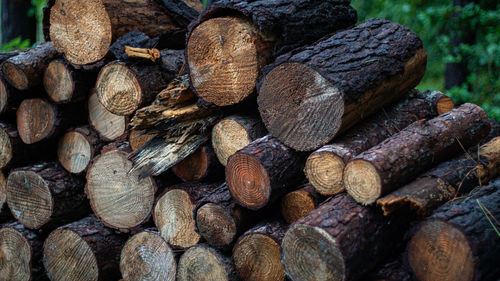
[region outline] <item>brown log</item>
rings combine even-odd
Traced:
[[[43,163],[16,169],[9,174],[7,181],[7,202],[13,216],[26,227],[32,229],[38,229],[44,226],[48,229],[83,217],[90,212],[88,204],[83,191],[84,183],[81,179],[73,176],[67,172],[56,162],[47,162]]]
[[[450,98],[440,92],[419,92],[413,89],[406,99],[386,107],[363,122],[355,126],[334,140],[333,143],[326,145],[315,151],[308,157],[304,171],[309,181],[318,192],[324,195],[334,195],[344,191],[345,189],[343,182],[343,172],[346,162],[360,153],[374,146],[403,129],[415,121],[423,119],[431,118],[449,111],[453,108],[454,104]]]
[[[497,232],[500,227],[497,219],[500,215],[500,179],[497,179],[487,186],[482,187],[469,197],[449,202],[437,209],[435,213],[418,226],[408,245],[407,252],[409,264],[418,279],[423,281],[432,280],[455,281],[488,280],[496,280],[500,273],[500,268],[496,259],[500,254],[500,237]]]
[[[372,204],[377,199],[414,179],[420,173],[436,164],[461,152],[466,148],[477,143],[489,133],[490,127],[486,114],[479,106],[471,104],[465,104],[433,119],[417,121],[392,137],[351,159],[346,166],[344,172],[344,183],[349,194],[362,204]]]
[[[177,280],[182,281],[196,281],[202,279],[208,281],[235,281],[239,280],[234,275],[234,269],[231,260],[213,249],[205,245],[198,245],[190,248],[180,257],[177,272]]]
[[[281,245],[282,253],[282,260],[289,278],[294,281],[305,280],[358,280],[364,274],[372,269],[387,256],[390,256],[403,237],[406,227],[378,213],[374,209],[360,205],[346,193],[342,193],[328,199],[318,208],[291,225],[284,237]]]
[[[146,132],[139,130],[134,129],[130,129],[129,132],[129,141],[132,151],[136,151],[137,150],[152,139],[155,137],[151,134],[147,134]]]
[[[286,194],[281,201],[281,213],[286,222],[290,224],[305,216],[310,212],[317,208],[320,203],[326,198],[317,192],[311,184],[306,184],[296,190]]]
[[[1,170],[0,173],[0,222],[6,222],[10,220],[11,220],[12,216],[8,207],[6,203],[7,192],[6,189],[7,182],[3,172]]]
[[[0,230],[0,280],[18,281],[27,280],[47,280],[43,267],[42,260],[42,249],[43,241],[41,237],[36,233],[27,229],[21,224],[17,222],[2,224]]]
[[[360,120],[384,106],[399,99],[419,83],[425,72],[427,56],[419,37],[404,26],[384,20],[372,19],[360,25],[325,38],[310,46],[295,50],[276,59],[275,63],[266,68],[258,89],[259,112],[268,131],[286,145],[300,151],[308,151],[316,149],[332,140],[337,134],[350,128]]]
[[[224,173],[224,168],[220,164],[211,146],[209,145],[205,145],[200,147],[189,156],[185,158],[174,166],[173,165],[172,170],[176,176],[177,176],[185,182],[189,182],[198,181],[202,180],[207,181],[207,177],[210,177],[211,181],[218,180],[222,178]]]
[[[92,130],[90,126],[85,126],[76,128],[70,130],[60,139],[57,151],[57,154],[59,162],[67,171],[74,174],[78,174],[84,172],[86,170],[94,156],[100,149],[102,147],[102,143],[99,138],[96,132]]]
[[[154,197],[156,190],[156,185],[151,177],[139,179],[137,172],[130,172],[133,163],[128,159],[128,154],[130,150],[128,143],[124,142],[122,143],[113,143],[103,148],[100,155],[94,158],[91,165],[87,170],[85,192],[90,202],[92,209],[98,218],[108,227],[118,229],[125,232],[147,221],[150,217],[154,202]]]
[[[2,68],[3,77],[14,87],[19,90],[26,90],[41,83],[44,72],[48,65],[57,55],[57,53],[52,42],[46,42],[38,45],[38,46],[23,52],[4,61],[1,66]]]
[[[17,127],[19,135],[23,142],[27,144],[32,144],[51,137],[55,135],[57,129],[61,123],[60,116],[56,106],[42,99],[26,99],[21,104],[17,112]]]
[[[106,109],[99,101],[95,93],[89,97],[88,104],[88,109],[89,123],[92,127],[99,135],[102,140],[107,141],[113,141],[118,139],[126,134],[126,131],[128,122],[127,117],[113,114]]]
[[[226,169],[226,181],[233,197],[243,206],[252,210],[257,210],[273,202],[291,188],[296,186],[303,178],[302,170],[304,165],[305,155],[296,152],[284,145],[275,138],[268,135],[254,141],[244,148],[229,157]]]
[[[133,236],[128,240],[121,251],[120,260],[120,270],[125,280],[156,280],[175,281],[176,271],[177,264],[173,252],[168,244],[155,229],[149,229]]]
[[[232,115],[221,120],[213,127],[211,141],[215,152],[221,164],[225,166],[227,165],[227,159],[237,151],[243,148],[256,139],[265,135],[266,131],[264,126],[258,117],[254,116]]]
[[[287,225],[281,221],[273,221],[260,224],[246,232],[240,237],[234,247],[232,256],[237,274],[244,280],[264,281],[273,280],[285,280],[285,270],[281,261],[281,256],[280,245],[287,229]]]
[[[186,54],[193,86],[198,96],[207,102],[222,106],[236,104],[246,99],[254,93],[256,84],[263,67],[270,62],[278,54],[315,41],[328,33],[351,26],[356,22],[356,12],[349,5],[349,1],[317,1],[313,0],[303,1],[290,0],[270,1],[263,0],[248,2],[247,1],[219,1],[205,10],[196,21],[191,24],[187,40]]]
[[[47,274],[51,280],[97,280],[101,281],[114,280],[118,280],[120,275],[119,268],[120,252],[125,241],[125,237],[116,232],[106,227],[93,215],[81,220],[62,226],[50,233],[43,246],[43,261]]]

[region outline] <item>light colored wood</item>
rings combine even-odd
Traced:
[[[382,195],[382,181],[376,168],[370,163],[366,161],[359,160],[357,161],[353,161],[348,163],[345,169],[344,178],[345,185],[351,187],[355,187],[357,188],[348,189],[349,194],[358,202],[363,202],[363,204],[371,204]],[[354,173],[349,171],[356,171]]]
[[[200,246],[195,246],[187,250],[181,257],[179,261],[178,272],[178,281],[199,281],[202,277],[204,281],[228,281],[227,273],[217,254],[208,248]]]
[[[62,139],[60,140],[57,152],[59,161],[62,166],[69,172],[77,174],[82,172],[86,169],[90,162],[92,158],[93,154],[93,149],[92,145],[86,137],[82,134],[77,131],[70,131],[64,135]]]
[[[310,155],[307,159],[304,171],[308,180],[321,195],[335,195],[345,190],[343,182],[343,172],[345,164],[343,159],[334,153],[330,153],[326,150],[323,151],[319,150],[310,154]]]
[[[13,144],[9,135],[6,131],[1,125],[0,128],[0,168],[4,168],[5,167],[9,164],[12,159],[13,155]]]
[[[89,99],[88,103],[89,115],[89,122],[91,126],[95,129],[103,140],[107,141],[111,141],[115,140],[126,133],[127,121],[125,116],[116,115],[108,111],[99,101],[96,94],[92,94]]]
[[[31,258],[32,260],[31,246],[23,235],[18,231],[13,228],[5,227],[0,230],[0,280],[19,281],[28,281],[31,277]]]
[[[75,89],[75,84],[72,75],[70,71],[62,61],[56,60],[50,63],[47,68],[44,74],[43,80],[43,84],[46,91],[50,98],[55,102],[63,102],[69,100],[72,96]]]

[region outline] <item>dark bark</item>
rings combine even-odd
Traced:
[[[2,45],[9,42],[17,37],[21,37],[21,40],[28,39],[30,40],[30,44],[34,44],[36,41],[37,26],[35,15],[29,16],[29,10],[33,8],[30,0],[6,0],[1,2],[2,20]]]
[[[400,257],[394,258],[391,260],[372,272],[366,275],[363,280],[372,281],[414,281],[413,277],[409,269],[405,265]]]

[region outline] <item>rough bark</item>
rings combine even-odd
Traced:
[[[95,93],[89,97],[88,104],[88,109],[89,123],[92,128],[97,132],[102,140],[107,141],[114,141],[124,137],[127,133],[128,122],[128,118],[124,116],[116,115],[108,111],[99,101]]]
[[[220,165],[214,152],[210,145],[205,145],[200,147],[189,156],[185,158],[174,166],[172,168],[173,173],[185,182],[201,181],[201,180],[213,182],[214,181],[220,181],[224,176],[224,168]]]
[[[470,197],[455,200],[447,203],[436,210],[433,215],[428,218],[418,226],[408,245],[407,251],[409,263],[413,271],[419,280],[452,280],[457,281],[468,280],[496,280],[500,273],[496,258],[500,253],[500,237],[497,230],[500,226],[497,220],[500,215],[500,178],[474,192]]]
[[[37,40],[36,35],[37,31],[36,24],[36,19],[34,15],[28,17],[28,12],[32,7],[31,1],[27,0],[21,0],[17,1],[2,1],[1,6],[2,16],[1,14],[2,38],[2,43],[4,44],[9,42],[19,36],[22,40],[28,39],[32,45]]]
[[[300,187],[296,190],[289,193],[284,196],[281,202],[281,213],[286,222],[290,224],[305,216],[310,212],[317,208],[320,203],[326,198],[318,193],[311,184],[307,184]]]
[[[83,217],[90,212],[90,208],[83,192],[84,182],[80,179],[71,175],[67,172],[56,162],[47,162],[13,170],[9,175],[7,181],[7,203],[14,217],[27,228],[34,229],[38,229],[42,227],[49,230],[61,225]]]
[[[101,281],[114,280],[118,280],[120,275],[119,268],[120,252],[124,244],[126,237],[119,233],[106,227],[93,215],[80,220],[60,227],[52,232],[44,242],[43,251],[43,261],[47,274],[51,280],[97,280]]]
[[[252,210],[258,210],[275,201],[289,189],[299,184],[304,177],[302,170],[305,162],[305,155],[301,153],[296,152],[284,145],[275,138],[268,135],[254,141],[228,158],[226,169],[226,181],[233,197],[241,205]]]
[[[277,58],[275,62],[264,69],[264,73],[258,87],[258,95],[259,112],[268,131],[286,145],[301,151],[308,151],[316,149],[332,140],[338,133],[350,128],[360,120],[384,106],[399,99],[419,83],[425,72],[427,57],[420,38],[404,26],[384,20],[372,19],[360,25],[325,38],[310,46],[297,49]]]
[[[86,171],[91,161],[103,145],[96,132],[92,130],[90,126],[81,127],[70,129],[60,140],[57,150],[57,154],[59,162],[68,172],[75,174],[79,174]]]
[[[200,276],[203,276],[203,279],[209,281],[236,281],[238,280],[234,274],[234,269],[231,261],[220,253],[206,245],[197,245],[190,248],[180,257],[177,272],[177,280],[182,281],[193,281],[200,280]]]
[[[289,278],[294,281],[305,280],[358,280],[362,275],[376,267],[379,262],[391,254],[403,238],[406,227],[395,220],[385,217],[372,208],[360,205],[346,193],[342,193],[330,198],[316,209],[290,226],[282,241],[282,260]]]
[[[392,105],[388,106],[361,123],[355,126],[334,140],[333,143],[326,145],[315,151],[308,157],[304,171],[306,176],[317,192],[326,195],[332,195],[337,194],[345,190],[343,179],[343,172],[346,162],[355,156],[379,143],[397,133],[415,121],[423,119],[431,118],[449,111],[453,108],[454,104],[452,100],[441,92],[433,92],[429,91],[423,92],[412,90],[407,98]]]
[[[392,137],[360,154],[349,161],[344,171],[344,183],[349,194],[362,204],[370,204],[380,197],[407,183],[432,166],[461,152],[466,148],[479,142],[489,133],[490,125],[484,111],[476,105],[470,104],[465,104],[449,112],[427,121],[422,120],[414,123]]]
[[[224,106],[238,103],[246,99],[255,92],[255,85],[263,67],[270,62],[277,55],[295,48],[312,42],[331,32],[352,26],[356,22],[357,16],[355,10],[349,6],[350,1],[304,1],[288,0],[266,1],[245,1],[229,0],[218,2],[206,9],[189,27],[189,33],[187,37],[186,55],[193,86],[198,96],[206,101],[220,106]]]

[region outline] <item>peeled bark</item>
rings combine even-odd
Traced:
[[[465,104],[449,112],[427,121],[422,120],[414,123],[392,137],[360,154],[349,161],[344,171],[344,183],[349,194],[362,204],[370,204],[380,197],[411,181],[420,173],[440,162],[459,153],[469,146],[476,144],[488,134],[490,127],[486,114],[479,106],[471,104]]]
[[[60,139],[57,152],[59,162],[69,173],[78,174],[84,172],[90,164],[91,161],[102,146],[103,143],[99,140],[97,133],[92,130],[89,126],[75,128],[70,130]]]
[[[317,192],[311,184],[307,184],[294,191],[289,193],[284,196],[281,202],[281,213],[286,222],[290,224],[305,216],[310,212],[317,208],[320,203],[326,198]]]
[[[304,165],[305,155],[296,152],[284,145],[275,138],[268,135],[258,139],[229,157],[226,169],[226,180],[229,188],[234,199],[241,205],[252,210],[258,210],[273,202],[291,188],[299,184],[303,178],[303,174],[302,170]]]
[[[497,220],[500,216],[500,179],[497,179],[487,186],[482,187],[469,197],[452,201],[442,206],[431,216],[418,226],[408,245],[407,251],[409,264],[418,279],[423,281],[430,280],[456,281],[487,280],[496,280],[500,273],[497,258],[500,253],[500,237],[494,227],[498,230],[499,225]]]
[[[218,180],[223,177],[224,173],[224,168],[220,164],[217,159],[215,154],[211,146],[206,145],[199,148],[189,156],[185,158],[174,166],[173,165],[172,170],[176,176],[177,176],[185,182],[190,182],[204,180],[206,183],[207,179],[211,181]]]
[[[125,237],[117,232],[105,227],[96,217],[92,215],[81,220],[62,226],[50,233],[43,246],[43,261],[47,274],[51,280],[97,280],[101,281],[114,280],[118,280],[120,275],[119,266],[120,252],[125,241]]]
[[[106,109],[99,101],[96,94],[92,94],[89,98],[88,103],[88,109],[89,123],[92,127],[99,135],[102,140],[107,141],[113,141],[119,139],[124,136],[127,132],[127,126],[128,122],[127,117],[113,114]]]
[[[441,92],[419,92],[413,89],[407,98],[387,107],[366,120],[352,128],[334,140],[333,143],[326,145],[315,151],[308,157],[304,171],[306,176],[317,192],[323,195],[334,195],[344,191],[345,187],[343,181],[343,172],[346,162],[355,156],[379,143],[397,133],[415,121],[423,119],[431,118],[449,111],[453,108],[454,104],[452,100]]]
[[[263,77],[259,83],[258,90],[259,112],[268,131],[286,145],[300,151],[308,151],[316,149],[329,142],[339,133],[348,129],[365,117],[375,112],[384,106],[399,99],[419,83],[425,72],[427,57],[420,38],[404,26],[384,20],[372,19],[360,25],[325,38],[308,47],[300,48],[277,58],[273,64],[265,68]]]
[[[180,257],[177,272],[177,280],[182,281],[196,281],[203,277],[203,280],[210,281],[236,281],[234,274],[234,269],[230,260],[213,249],[204,245],[198,245],[190,248]]]
[[[287,0],[268,1],[264,0],[254,1],[244,1],[228,0],[218,2],[205,10],[189,27],[189,33],[187,37],[186,55],[193,86],[198,96],[207,102],[222,106],[236,104],[246,99],[255,92],[255,86],[263,68],[267,64],[277,55],[297,47],[314,42],[323,36],[334,31],[352,26],[356,22],[357,16],[355,10],[349,6],[350,1],[321,1],[309,0],[305,1]]]

